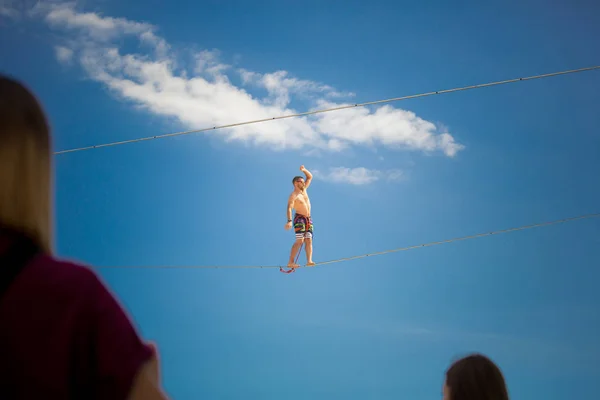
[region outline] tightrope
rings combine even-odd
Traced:
[[[341,106],[325,109],[316,110],[261,119],[193,130],[158,135],[128,140],[95,145],[54,152],[55,155],[94,149],[157,139],[203,132],[208,131],[235,127],[271,121],[310,115],[341,110],[346,109],[399,101],[416,98],[469,90],[511,83],[576,73],[600,69],[600,65],[596,66],[563,71],[518,78],[449,89],[399,97]]]
[[[569,222],[579,220],[600,217],[600,213],[595,213],[551,221],[494,231],[488,232],[445,240],[416,245],[360,255],[332,260],[323,262],[318,262],[313,266],[308,267],[304,265],[300,268],[313,268],[317,266],[336,263],[363,258],[377,256],[397,252],[406,251],[414,249],[427,247],[454,242],[468,240],[493,235],[523,230]],[[284,265],[274,265],[272,266],[131,266],[123,267],[115,266],[111,267],[107,266],[94,268],[132,268],[155,269],[169,268],[178,269],[215,269],[238,268],[288,268]]]

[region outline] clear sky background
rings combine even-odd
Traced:
[[[96,266],[280,265],[286,263],[294,234],[284,230],[286,201],[301,163],[316,174],[310,192],[315,226],[314,258],[317,262],[511,227],[600,212],[600,70],[583,73],[299,118],[66,154],[56,156],[56,244],[58,255]],[[600,218],[300,270],[288,276],[273,269],[101,269],[97,270],[129,311],[142,335],[159,343],[166,387],[175,399],[440,399],[443,373],[453,359],[473,350],[486,353],[503,367],[513,399],[574,399],[595,396],[600,375],[600,290]],[[0,70],[23,80],[39,95],[52,119],[55,151],[267,117],[354,102],[362,102],[600,64],[598,49],[600,7],[594,1],[509,1],[487,6],[480,1],[234,1],[88,0],[75,2],[0,0]]]

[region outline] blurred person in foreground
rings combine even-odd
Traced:
[[[498,366],[487,357],[483,355],[475,353],[455,361],[446,372],[443,388],[443,400],[509,400],[509,396],[504,377]]]
[[[123,309],[93,271],[81,265],[59,260],[52,255],[52,165],[50,128],[43,110],[36,98],[23,84],[0,74],[0,397],[4,399],[84,399],[163,400],[168,399],[161,388],[158,358],[155,346],[142,341]]]

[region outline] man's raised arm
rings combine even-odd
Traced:
[[[312,175],[304,166],[303,164],[300,168],[300,170],[304,173],[306,177],[305,182],[305,189],[308,188],[308,187],[312,181],[313,176]]]

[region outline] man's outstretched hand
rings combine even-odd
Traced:
[[[304,172],[306,169],[303,164],[302,166],[301,164],[300,169],[300,171]]]
[[[285,228],[284,226],[285,230],[287,230],[291,229],[292,225],[291,221],[290,223],[289,221],[287,224],[286,222]]]

